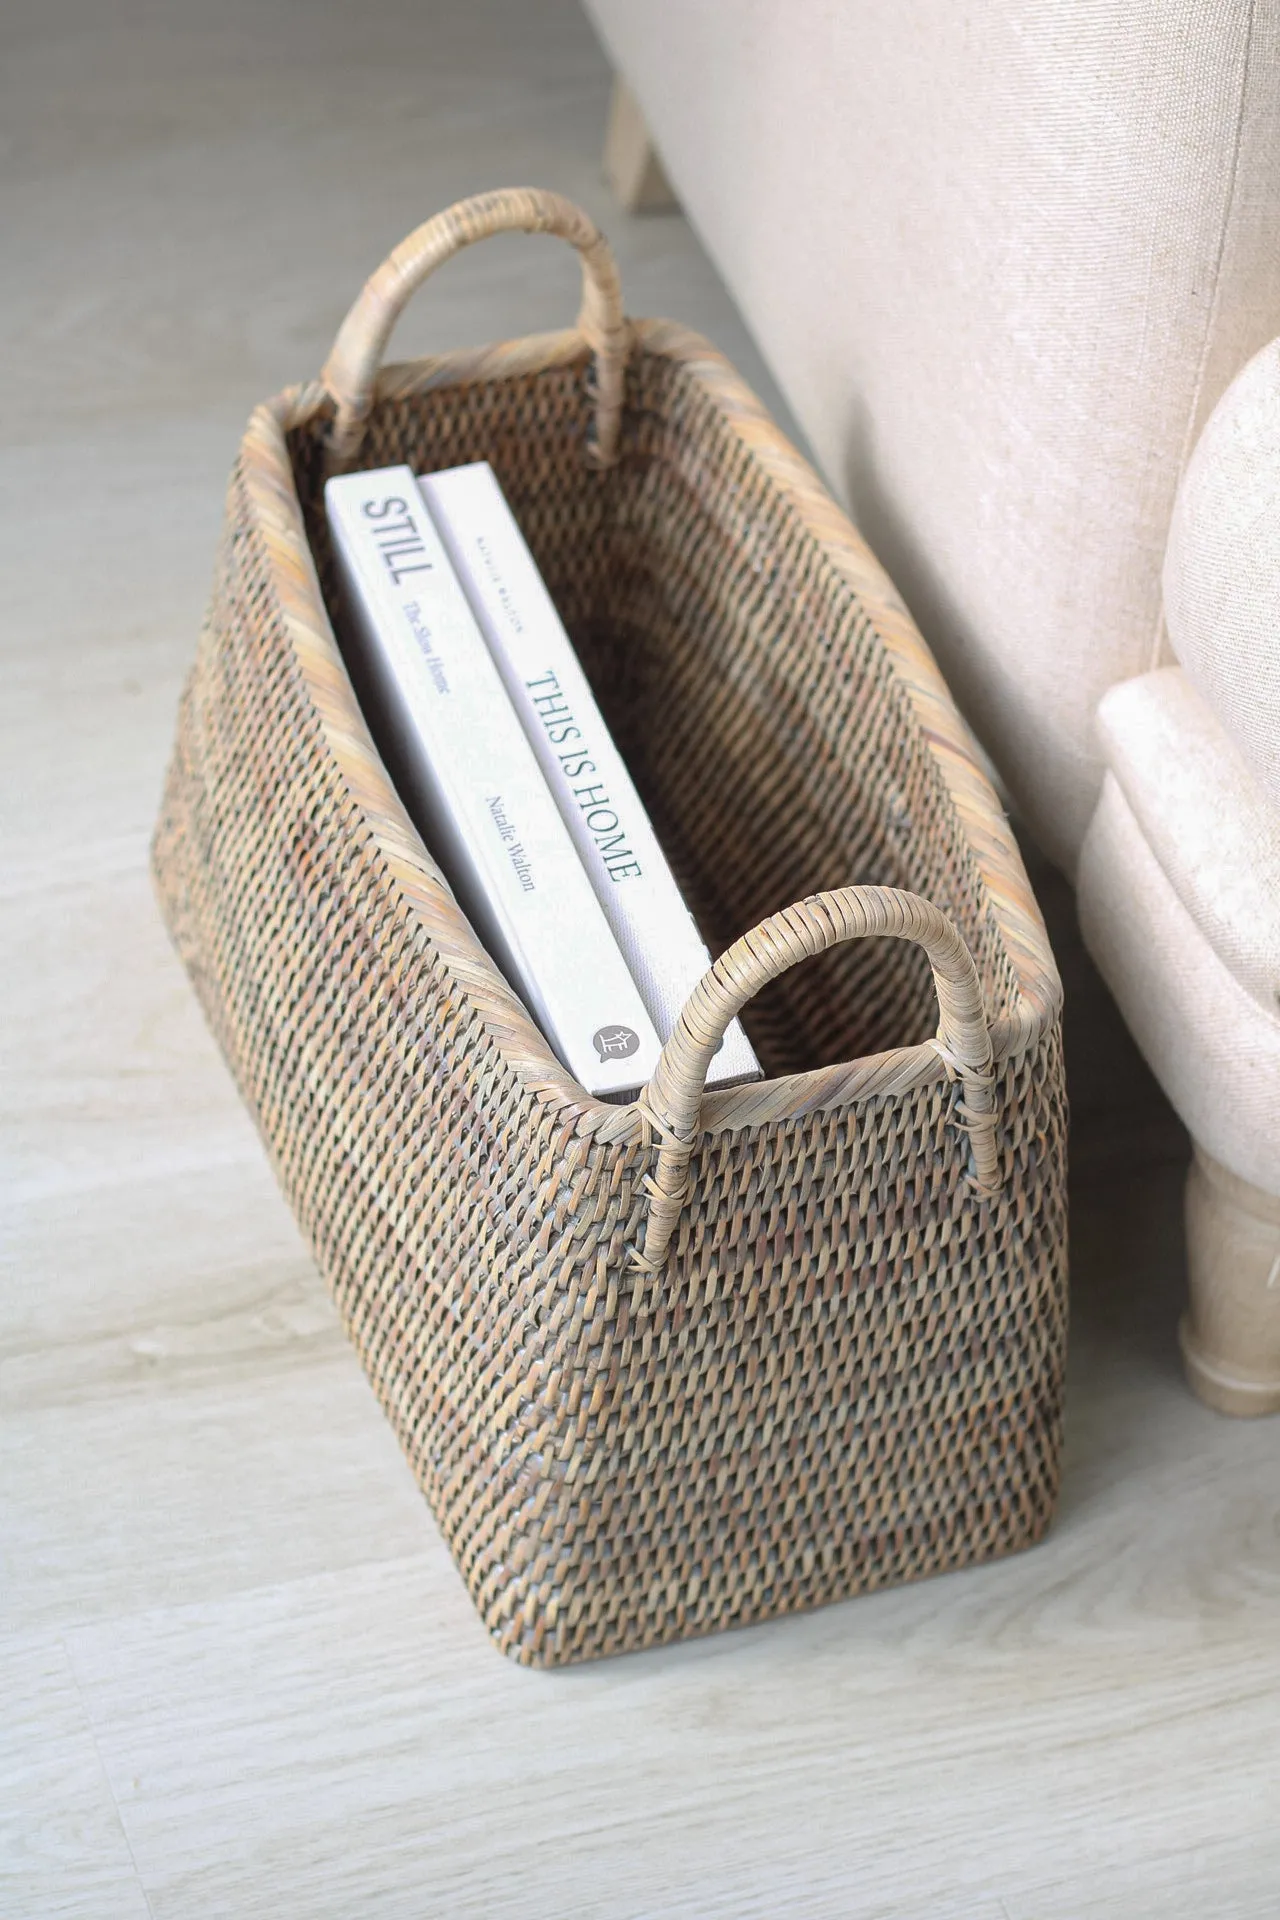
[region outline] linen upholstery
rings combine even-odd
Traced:
[[[1079,875],[1081,921],[1088,944],[1158,1078],[1202,1147],[1235,1174],[1274,1195],[1280,1192],[1280,600],[1280,341],[1255,354],[1217,405],[1187,465],[1175,503],[1163,577],[1169,642],[1184,663],[1113,687],[1098,709],[1099,738],[1110,768],[1082,856]]]
[[[586,0],[610,51],[640,99],[675,187],[743,308],[821,463],[895,578],[1039,841],[1071,870],[1102,779],[1093,715],[1105,689],[1162,661],[1160,569],[1178,475],[1200,423],[1239,365],[1280,329],[1280,0],[972,0],[845,0]]]
[[[1099,729],[1107,759],[1136,824],[1179,901],[1222,962],[1268,1014],[1280,1013],[1280,812],[1216,716],[1178,668],[1167,668],[1112,688],[1099,709]],[[1123,890],[1095,910],[1129,915],[1133,905]]]
[[[1213,706],[1255,772],[1273,808],[1280,809],[1280,341],[1267,344],[1237,376],[1213,412],[1189,462],[1175,505],[1164,571],[1165,608],[1170,644],[1189,676]],[[1279,814],[1271,826],[1272,837],[1280,825]]]
[[[1202,932],[1155,855],[1114,773],[1108,773],[1079,861],[1078,907],[1086,942],[1137,1041],[1178,1112],[1198,1143],[1234,1174],[1273,1195],[1280,1195],[1280,1020],[1245,989]]]

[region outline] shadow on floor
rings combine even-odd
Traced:
[[[1081,941],[1072,891],[1065,879],[1024,841],[1022,852],[1048,927],[1065,987],[1064,1033],[1070,1108],[1070,1209],[1071,1333],[1067,1399],[1068,1442],[1062,1512],[1067,1513],[1126,1472],[1126,1461],[1150,1424],[1153,1392],[1167,1408],[1172,1393],[1177,1417],[1200,1413],[1184,1383],[1176,1330],[1186,1293],[1182,1190],[1190,1151],[1187,1134],[1149,1071]]]

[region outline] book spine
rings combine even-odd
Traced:
[[[687,998],[711,961],[555,606],[492,470],[483,462],[421,477],[420,488],[563,819],[661,1039],[669,1038]],[[708,1075],[708,1086],[760,1077],[760,1066],[738,1021],[734,1021]]]
[[[397,764],[406,805],[496,964],[526,1004],[565,1066],[593,1094],[606,1097],[632,1093],[651,1076],[660,1048],[659,1040],[445,552],[407,466],[338,476],[326,484],[326,505],[351,639],[358,645],[377,715]]]

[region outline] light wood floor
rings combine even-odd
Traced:
[[[861,1920],[1128,1920],[1280,1914],[1280,1422],[1233,1426],[1188,1399],[1175,1360],[1183,1143],[1080,956],[1060,887],[1047,889],[1071,985],[1069,1037],[1076,1113],[1071,1437],[1060,1522],[1046,1546],[1016,1561],[736,1635],[551,1677],[517,1671],[491,1650],[319,1285],[158,925],[144,855],[180,680],[197,634],[224,482],[241,422],[255,399],[313,371],[365,270],[414,222],[466,191],[530,178],[582,198],[615,235],[634,311],[669,312],[712,333],[759,385],[765,377],[712,270],[682,221],[617,216],[598,176],[609,76],[581,16],[561,0],[271,0],[7,1],[0,58],[4,249],[2,798],[3,1288],[0,1292],[0,1912],[7,1916],[245,1916],[857,1916]],[[409,350],[557,324],[574,303],[574,267],[546,242],[502,242],[457,262],[420,302],[399,344]]]

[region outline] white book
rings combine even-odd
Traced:
[[[546,586],[488,462],[425,475],[418,482],[560,811],[661,1039],[669,1038],[688,997],[711,961]],[[709,1086],[759,1078],[760,1068],[743,1028],[734,1020],[708,1075]]]
[[[347,621],[397,760],[405,802],[480,938],[569,1071],[594,1095],[615,1097],[635,1092],[652,1075],[661,1044],[556,805],[408,467],[398,466],[330,479],[324,495]]]

